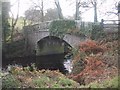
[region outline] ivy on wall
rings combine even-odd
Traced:
[[[82,22],[77,26],[76,27],[76,22],[73,20],[55,20],[52,22],[51,23],[49,27],[50,35],[52,36],[56,36],[62,38],[63,38],[66,33],[72,34],[80,36],[83,35],[84,37],[84,35],[91,38],[91,39],[95,40],[99,38],[101,38],[105,36],[105,34],[103,30],[103,28],[100,23],[86,22]],[[75,28],[79,26],[80,24],[80,28]]]
[[[96,40],[100,38],[104,38],[105,36],[105,32],[103,31],[103,27],[99,24],[101,23],[94,23],[92,26],[91,39]]]
[[[71,29],[74,29],[75,27],[75,21],[73,20],[56,20],[52,22],[49,27],[50,35],[53,36],[57,36],[61,38],[63,38],[66,33]]]

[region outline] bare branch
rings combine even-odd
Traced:
[[[30,0],[35,6],[36,7],[40,9],[41,10],[42,9],[41,5],[39,5],[32,0]]]
[[[16,0],[11,6],[10,4],[11,7],[15,5],[16,4],[18,0]]]
[[[13,17],[12,20],[12,26],[11,37],[11,41],[13,41],[13,33],[18,20],[19,14],[19,10],[20,0],[18,0],[18,9],[17,16],[14,22],[14,17],[12,11],[11,13]]]
[[[14,27],[16,25],[19,15],[19,9],[20,1],[18,0],[18,9],[17,16],[13,25]]]
[[[118,16],[118,13],[114,12],[105,12],[108,14],[113,14]]]

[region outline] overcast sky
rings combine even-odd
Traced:
[[[73,15],[75,12],[75,1],[77,0],[59,0],[61,8],[62,8],[63,15],[66,17],[70,16],[74,16]],[[113,15],[109,17],[107,16],[103,16],[105,15],[100,13],[105,13],[107,11],[111,10],[114,2],[117,1],[117,2],[120,1],[120,0],[106,0],[106,1],[100,8],[99,6],[98,15],[98,20],[100,21],[102,19],[117,19],[117,16]],[[19,16],[24,16],[24,12],[31,7],[32,3],[31,1],[39,1],[37,0],[20,0],[20,9]],[[82,15],[83,20],[86,21],[93,21],[94,14],[93,12],[93,8],[90,9],[84,13]],[[44,8],[45,12],[48,8],[54,8],[56,7],[54,3],[54,0],[43,0],[44,2]],[[16,14],[18,9],[17,8],[17,1],[19,0],[10,0],[12,6],[11,10],[14,14],[15,17]]]

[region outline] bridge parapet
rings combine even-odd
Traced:
[[[119,20],[102,20],[103,29],[105,32],[106,33],[118,33]]]
[[[49,30],[49,26],[51,22],[52,21],[47,21],[49,22],[43,22],[38,24],[30,25],[24,27],[24,32],[30,33],[36,31],[48,31]]]

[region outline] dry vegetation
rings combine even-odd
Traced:
[[[109,80],[116,76],[118,76],[118,46],[117,39],[116,41],[106,42],[99,42],[92,40],[87,40],[84,42],[80,43],[78,53],[74,58],[73,63],[73,71],[71,75],[69,77],[78,82],[82,85],[87,85],[91,83],[92,82],[102,83],[103,82],[106,80]],[[77,66],[76,64],[77,61]]]

